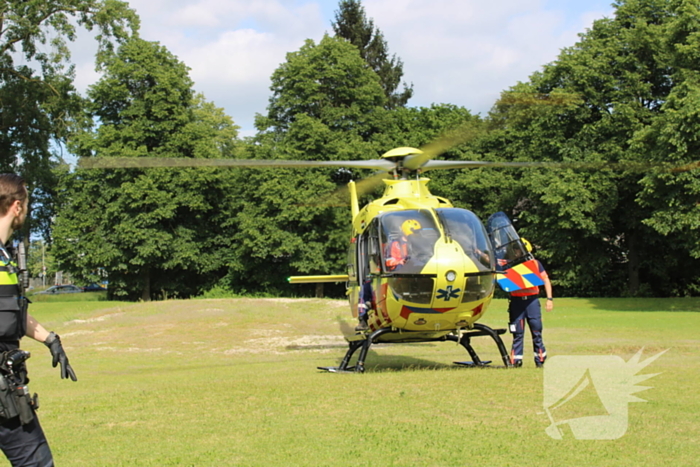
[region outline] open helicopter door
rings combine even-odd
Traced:
[[[486,229],[493,246],[496,259],[497,282],[502,289],[507,292],[543,285],[545,283],[540,276],[538,263],[527,249],[506,214],[501,211],[491,215],[487,221]]]
[[[348,255],[348,287],[350,303],[354,317],[357,318],[359,304],[368,304],[374,310],[376,306],[375,301],[376,300],[372,283],[381,274],[379,241],[377,231],[376,218],[365,231],[353,238]]]

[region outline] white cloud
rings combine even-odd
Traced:
[[[224,32],[216,42],[188,50],[180,58],[192,68],[190,74],[195,82],[195,88],[205,94],[206,98],[225,108],[237,124],[248,130],[247,136],[252,133],[252,119],[256,112],[263,114],[268,102],[270,81],[271,74],[284,60],[289,47],[299,48],[304,40],[298,39],[297,44],[283,43],[272,34],[259,32],[249,29]]]
[[[283,0],[258,0],[254,2],[237,0],[180,0],[172,4],[161,0],[155,6],[151,0],[137,0],[130,3],[142,17],[142,37],[160,42],[191,68],[190,74],[195,83],[196,90],[204,93],[207,99],[222,107],[247,134],[252,134],[254,113],[264,113],[269,99],[270,76],[279,65],[285,61],[287,53],[298,50],[307,38],[320,39],[330,23],[322,17],[318,3]]]
[[[488,3],[465,0],[365,0],[365,7],[368,15],[383,32],[391,51],[404,61],[404,78],[414,84],[414,96],[409,105],[428,105],[433,102],[446,102],[464,106],[478,113],[486,113],[502,91],[518,82],[527,80],[531,74],[556,58],[562,48],[573,45],[579,38],[575,35],[591,25],[592,19],[602,17],[604,13],[593,13],[587,10],[584,2],[566,2],[566,8],[559,2],[552,2],[552,7],[542,0],[500,0]],[[574,4],[585,13],[573,19],[567,8]]]
[[[563,12],[544,9],[544,2],[537,0],[502,0],[488,3],[454,0],[403,0],[402,8],[395,8],[395,2],[390,0],[367,0],[365,9],[384,33],[392,53],[396,53],[404,62],[404,77],[414,84],[415,93],[410,105],[428,105],[433,102],[447,102],[464,106],[476,112],[486,113],[501,92],[519,81],[525,80],[543,65],[555,59],[562,47],[574,44],[576,31],[564,31],[565,16]]]
[[[270,75],[267,71],[276,68],[279,63],[278,57],[283,56],[286,52],[286,47],[278,42],[274,36],[268,33],[260,33],[250,29],[223,32],[217,42],[191,49],[182,57],[192,69],[191,75],[197,82],[218,82],[227,83],[235,86],[267,79]]]
[[[180,27],[220,27],[220,19],[215,10],[202,8],[201,5],[187,5],[173,14],[172,14],[168,22],[171,26]]]
[[[87,90],[88,86],[95,83],[99,79],[100,75],[95,71],[95,66],[93,62],[89,61],[84,61],[76,64],[76,78],[75,82],[76,88],[80,91],[84,93],[85,90]]]

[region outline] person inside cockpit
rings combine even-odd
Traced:
[[[416,219],[408,219],[401,224],[401,236],[390,243],[387,248],[385,264],[388,271],[395,271],[401,268],[410,258],[409,245],[409,237],[421,230],[422,226]]]

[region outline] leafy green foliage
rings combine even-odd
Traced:
[[[287,54],[287,60],[272,74],[271,95],[267,117],[257,116],[256,126],[261,132],[273,127],[276,131],[289,131],[297,116],[304,114],[323,123],[330,131],[345,131],[364,136],[377,131],[374,118],[377,113],[382,113],[385,100],[376,74],[369,70],[355,48],[344,41],[325,36],[318,45],[309,39],[299,51]]]
[[[105,56],[113,50],[113,41],[121,42],[138,30],[138,18],[125,2],[114,0],[5,0],[0,7],[0,101],[0,169],[4,172],[20,172],[28,182],[36,224],[32,228],[41,232],[48,239],[55,195],[56,177],[52,170],[56,165],[54,154],[55,143],[62,143],[74,127],[84,124],[80,114],[82,100],[73,86],[74,72],[70,59],[68,43],[76,39],[78,26],[97,31],[98,55]]]
[[[700,159],[700,139],[697,132],[700,127],[700,48],[700,22],[698,18],[700,11],[700,2],[694,1],[674,2],[674,14],[665,25],[665,35],[662,48],[664,61],[667,65],[669,78],[675,84],[663,102],[663,113],[649,125],[634,135],[633,146],[638,153],[646,154],[652,161],[683,167],[695,167]],[[640,205],[653,211],[643,222],[665,237],[674,239],[674,244],[681,246],[695,259],[700,258],[698,231],[700,224],[700,181],[696,171],[680,171],[669,173],[654,172],[641,179],[642,188],[638,194],[637,200]]]
[[[47,284],[51,284],[51,279],[58,270],[56,266],[55,258],[48,245],[42,240],[36,240],[31,242],[30,242],[28,251],[27,252],[27,268],[31,277],[37,278],[41,277],[44,272],[47,278]]]
[[[40,130],[94,124],[71,140],[71,150],[80,156],[237,157],[257,159],[330,160],[371,159],[396,146],[421,146],[447,133],[464,142],[441,155],[441,159],[646,164],[648,171],[484,169],[428,172],[433,192],[477,213],[483,220],[495,211],[506,211],[546,264],[559,295],[694,295],[700,293],[700,276],[693,273],[700,262],[700,186],[696,170],[668,171],[668,167],[697,167],[700,118],[700,0],[619,0],[614,17],[599,20],[555,61],[504,92],[486,119],[471,115],[466,108],[437,103],[428,108],[405,108],[413,88],[397,92],[403,74],[401,61],[388,53],[386,42],[358,0],[341,0],[333,26],[336,36],[307,42],[272,74],[268,112],[255,118],[258,134],[241,145],[236,140],[236,128],[218,107],[193,94],[186,67],[159,45],[130,40],[115,53],[105,41],[97,64],[106,74],[90,91],[87,113],[78,113],[83,104],[73,91],[70,74],[48,66],[40,78],[72,99],[54,100],[48,86],[35,87],[29,73],[6,72],[1,98],[15,107],[30,92],[43,107],[27,110],[26,116],[42,128],[27,126],[0,135],[0,150],[40,155],[49,150]],[[58,260],[77,277],[90,279],[101,266],[110,270],[110,293],[129,298],[199,294],[203,291],[266,294],[312,294],[313,286],[286,286],[287,275],[344,273],[351,215],[334,170],[81,170],[70,175],[59,169],[61,212],[55,228]],[[84,20],[107,25],[105,35],[120,40],[129,24],[119,2],[104,1],[104,16],[86,16]],[[55,199],[50,183],[32,193],[47,206]],[[353,170],[355,180],[371,175],[369,171]],[[61,115],[63,127],[52,126],[54,115]],[[331,295],[343,295],[341,284],[332,288]]]
[[[109,272],[109,293],[113,296],[148,300],[153,296],[188,296],[211,284],[224,266],[221,250],[231,242],[219,227],[225,211],[220,203],[227,198],[230,187],[226,172],[213,169],[147,169],[95,170],[87,169],[64,175],[61,186],[61,208],[55,229],[56,255],[62,266],[80,278],[91,280],[99,267]],[[223,112],[193,93],[186,67],[161,45],[133,38],[104,61],[105,76],[89,90],[91,117],[99,119],[100,125],[77,136],[72,142],[75,152],[84,157],[96,156],[232,157],[237,128]]]
[[[260,159],[333,160],[366,159],[378,157],[379,149],[372,139],[382,131],[389,114],[384,108],[385,98],[377,76],[368,68],[355,47],[343,40],[327,36],[317,44],[309,41],[297,52],[288,54],[287,59],[272,75],[272,94],[267,115],[257,117],[256,124],[260,131],[248,147],[248,157]],[[224,227],[232,232],[234,246],[231,262],[231,272],[225,282],[237,291],[262,291],[283,290],[288,276],[294,274],[323,274],[343,272],[350,233],[349,201],[333,194],[339,188],[334,179],[335,169],[294,170],[269,170],[261,171],[246,170],[231,175],[237,180],[233,214]],[[293,292],[304,292],[304,287],[294,286]]]
[[[596,21],[575,46],[563,50],[557,60],[532,76],[529,82],[516,85],[504,94],[489,116],[495,128],[482,144],[509,160],[528,161],[626,162],[685,164],[693,159],[689,152],[670,150],[672,146],[693,141],[693,82],[691,75],[676,65],[687,62],[692,49],[676,42],[682,37],[693,38],[689,16],[698,15],[697,2],[642,1],[632,0],[618,2],[615,17]],[[503,179],[503,204],[518,221],[523,234],[540,247],[537,255],[550,262],[555,284],[564,288],[563,292],[581,295],[620,294],[663,294],[694,293],[693,279],[680,277],[670,256],[685,254],[679,244],[697,245],[697,175],[691,172],[673,173],[656,171],[649,165],[650,173],[604,171],[514,171]],[[687,127],[690,140],[675,130]],[[673,245],[656,254],[650,254],[666,244]]]
[[[358,48],[362,57],[373,71],[379,76],[383,91],[387,99],[386,104],[387,109],[395,109],[404,106],[413,94],[413,86],[408,86],[404,83],[402,92],[396,92],[403,76],[403,62],[393,54],[390,59],[387,44],[381,31],[375,27],[372,19],[367,19],[364,8],[359,0],[341,0],[332,26],[337,37],[342,37]]]

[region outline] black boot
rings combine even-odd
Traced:
[[[359,317],[359,323],[356,327],[354,331],[359,332],[367,331],[369,328],[367,321],[367,316],[363,315]]]

